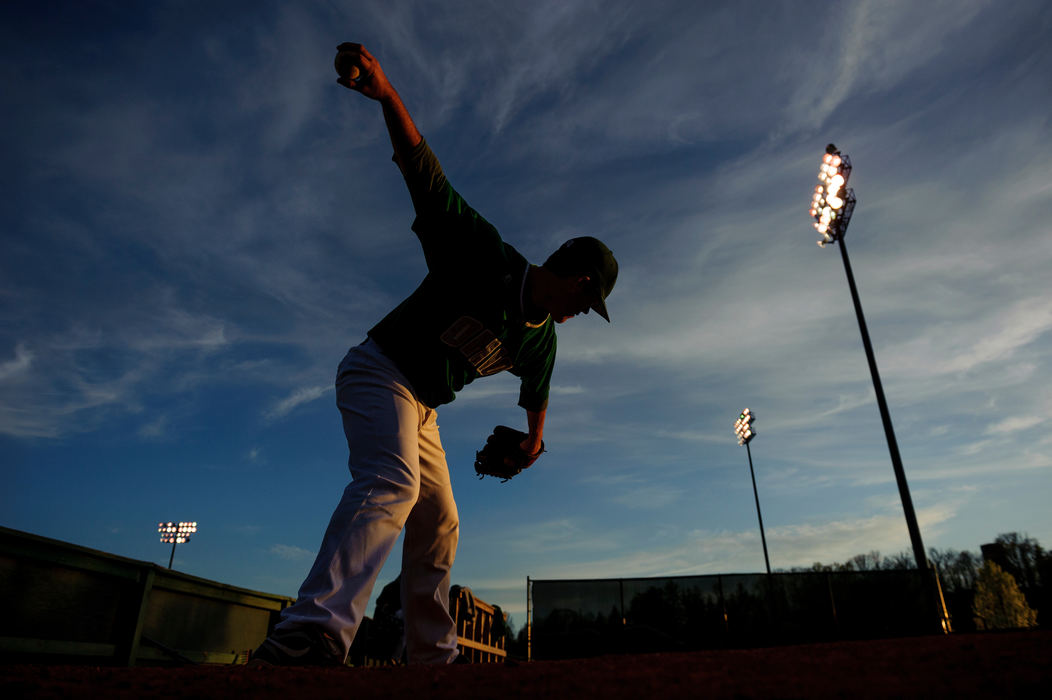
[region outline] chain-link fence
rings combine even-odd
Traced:
[[[529,656],[540,659],[572,658],[609,653],[667,651],[913,635],[947,631],[948,624],[935,570],[897,570],[889,571],[778,573],[582,580],[528,580]]]

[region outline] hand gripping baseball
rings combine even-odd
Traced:
[[[480,479],[486,476],[493,476],[499,478],[504,482],[509,480],[534,463],[539,456],[545,451],[543,441],[538,452],[531,454],[522,449],[522,444],[529,435],[525,433],[506,426],[496,426],[481,450],[476,453],[475,468]]]
[[[345,87],[359,92],[373,99],[380,99],[388,88],[389,84],[379,63],[367,49],[358,43],[345,42],[338,46],[334,64],[336,71],[339,75],[337,82]]]

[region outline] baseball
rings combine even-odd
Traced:
[[[355,63],[355,56],[348,52],[341,52],[336,55],[334,63],[336,71],[342,78],[346,78],[352,80],[356,80],[360,74],[360,69]]]

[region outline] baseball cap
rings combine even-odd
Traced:
[[[590,305],[604,320],[610,321],[606,306],[605,299],[613,289],[618,273],[618,264],[609,248],[595,237],[586,236],[570,239],[550,255],[544,266],[561,276],[580,275],[588,276],[596,285],[596,297]]]

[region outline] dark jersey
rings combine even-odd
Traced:
[[[476,378],[507,370],[520,378],[519,406],[535,412],[546,408],[556,351],[556,334],[551,317],[531,324],[523,315],[523,293],[529,261],[501,239],[495,227],[480,216],[448,183],[434,154],[423,140],[400,165],[417,213],[412,228],[420,240],[429,272],[418,288],[368,332],[409,380],[418,398],[431,408],[452,401],[459,390]]]

